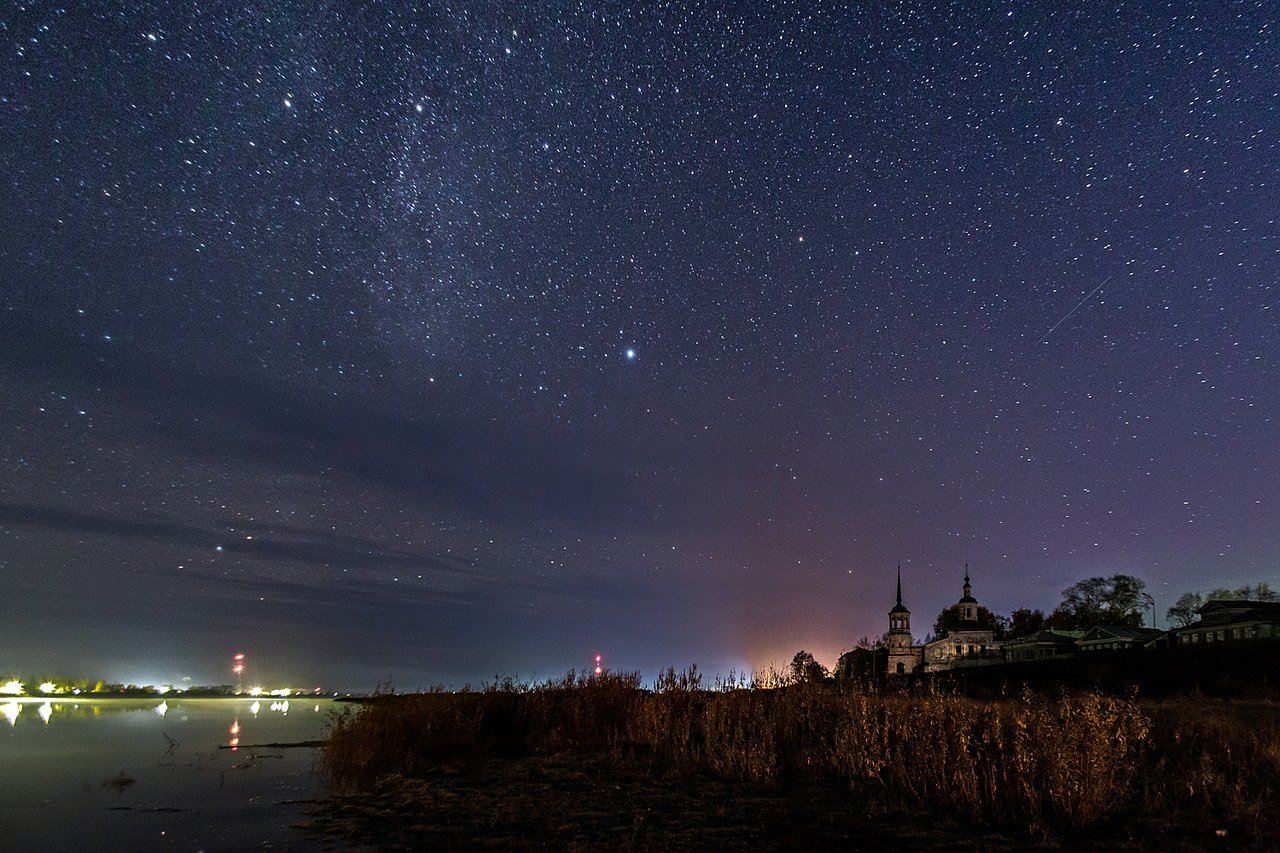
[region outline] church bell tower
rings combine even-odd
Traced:
[[[963,595],[958,603],[958,613],[961,624],[966,624],[970,623],[977,624],[978,620],[978,602],[972,595],[972,591],[968,568],[968,563],[966,563],[963,587]]]
[[[911,647],[913,642],[910,626],[910,611],[902,603],[901,570],[899,565],[897,573],[897,589],[896,604],[889,612],[889,630],[887,639],[889,655],[889,674],[904,674],[912,672],[916,666],[916,659]]]

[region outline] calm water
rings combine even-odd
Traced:
[[[276,699],[83,700],[51,703],[0,698],[0,849],[57,850],[155,850],[333,849],[333,843],[290,827],[304,818],[301,805],[286,801],[313,798],[319,790],[318,750],[310,748],[253,748],[253,744],[323,739],[335,706],[329,701],[293,697],[286,703]],[[217,749],[237,739],[238,749]],[[136,781],[125,785],[122,775]]]

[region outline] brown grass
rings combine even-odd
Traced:
[[[825,685],[795,684],[782,689],[703,690],[696,671],[667,671],[651,691],[640,690],[638,675],[574,676],[532,686],[507,682],[481,691],[384,697],[336,719],[323,761],[335,787],[365,786],[388,774],[413,776],[447,761],[585,752],[619,759],[641,757],[655,766],[768,787],[791,781],[845,784],[856,794],[884,796],[997,826],[1031,826],[1041,831],[1082,829],[1121,817],[1174,811],[1186,818],[1210,820],[1258,840],[1279,829],[1280,721],[1274,704],[1186,699],[1149,702],[1085,693],[982,701],[941,693],[846,693]]]

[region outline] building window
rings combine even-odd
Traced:
[[[899,661],[896,666],[896,672],[900,675],[905,674],[905,665]]]
[[[956,655],[958,656],[963,654],[963,647],[960,645],[956,645],[955,650]]]

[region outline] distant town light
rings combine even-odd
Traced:
[[[24,693],[24,686],[19,680],[11,680],[0,686],[0,694],[11,695],[20,695]]]
[[[57,684],[47,681],[40,684],[39,687],[40,692],[46,694],[51,694],[59,692]]]

